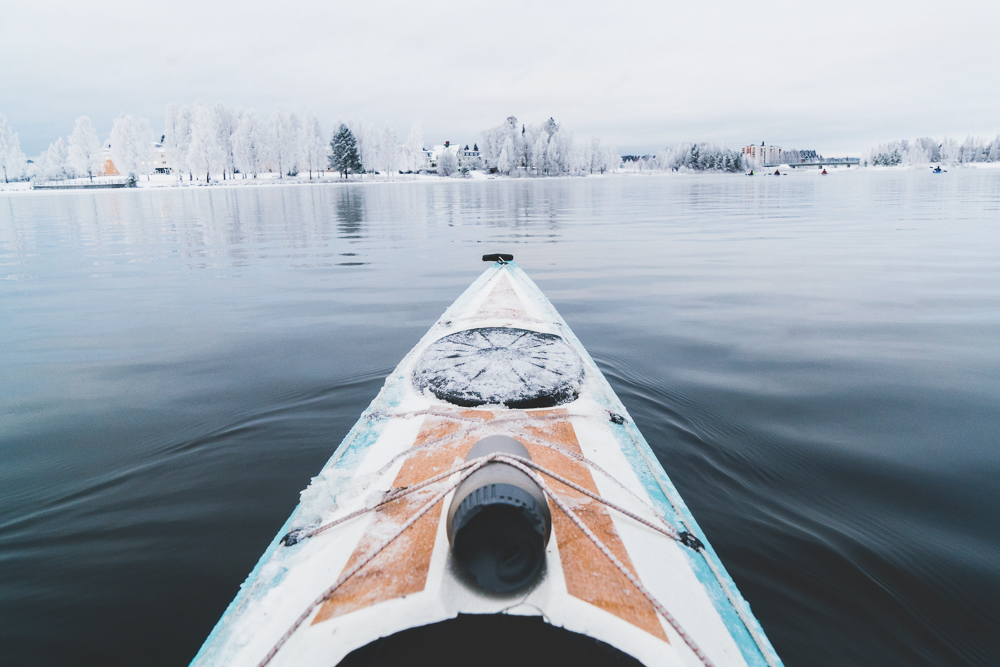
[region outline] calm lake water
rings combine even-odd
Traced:
[[[484,270],[483,252],[510,251],[557,307],[599,364],[680,490],[788,666],[988,665],[1000,654],[1000,171],[951,170],[947,173],[874,171],[781,177],[671,176],[0,195],[0,309],[0,664],[45,666],[184,665],[190,660],[308,484],[376,393],[384,378],[451,302]]]

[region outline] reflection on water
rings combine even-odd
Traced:
[[[988,664],[1000,651],[992,624],[1000,612],[1000,489],[1000,392],[1000,264],[1000,173],[960,170],[943,177],[913,172],[863,172],[766,178],[728,176],[603,178],[19,194],[0,198],[0,398],[0,645],[11,664],[175,665],[190,659],[308,483],[377,391],[387,373],[480,271],[483,252],[511,251],[561,311],[599,364],[652,444],[788,665]]]
[[[31,247],[75,247],[95,258],[96,266],[149,261],[169,249],[190,260],[186,265],[193,269],[216,269],[248,266],[250,260],[276,258],[317,260],[299,267],[335,265],[321,260],[336,257],[359,257],[362,253],[324,253],[339,240],[361,243],[367,241],[397,243],[430,228],[442,226],[484,226],[512,231],[510,238],[558,239],[563,216],[581,205],[570,189],[552,189],[528,180],[513,187],[502,184],[474,184],[434,185],[423,183],[375,184],[365,187],[329,187],[218,189],[188,189],[157,192],[103,193],[75,193],[43,199],[37,196],[5,197],[0,239],[8,253],[4,266],[31,264],[27,256]],[[352,261],[348,265],[361,265],[368,262]]]

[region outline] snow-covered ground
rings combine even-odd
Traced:
[[[156,188],[191,187],[239,187],[262,186],[303,185],[322,183],[376,183],[418,181],[488,180],[496,177],[480,171],[472,171],[466,178],[461,176],[445,177],[432,174],[399,174],[388,176],[378,174],[352,175],[346,180],[331,172],[320,174],[314,172],[311,179],[308,173],[301,173],[295,177],[286,176],[280,179],[277,174],[268,173],[245,177],[241,174],[223,179],[222,174],[213,175],[208,183],[203,176],[199,179],[191,180],[186,173],[180,179],[177,175],[161,174],[140,177],[136,182],[136,187],[145,189]],[[26,180],[21,182],[0,183],[0,192],[17,192],[32,191],[32,184]],[[74,179],[65,183],[87,183],[88,179]],[[46,192],[70,192],[75,190],[57,190],[53,189]],[[94,183],[100,183],[102,178],[95,178]]]
[[[352,175],[345,179],[333,172],[313,173],[312,178],[306,173],[281,178],[276,174],[268,173],[245,177],[241,174],[223,179],[222,174],[214,175],[207,183],[204,177],[192,180],[186,173],[180,179],[177,175],[159,174],[139,177],[136,182],[136,187],[146,189],[184,187],[240,187],[327,184],[369,184],[399,182],[430,182],[479,181],[499,179],[516,179],[522,177],[491,174],[479,170],[469,172],[466,176],[458,175],[447,177],[429,173],[396,174],[391,176],[379,174]],[[26,181],[4,184],[0,182],[0,192],[19,192],[32,191],[31,183]],[[46,190],[46,192],[71,192],[76,191],[70,189]],[[86,182],[87,179],[75,179],[66,183]],[[565,176],[565,178],[579,178],[575,176]],[[594,173],[591,177],[602,176]]]
[[[203,178],[192,181],[185,173],[181,179],[174,175],[157,174],[142,177],[136,181],[136,188],[155,189],[182,187],[229,187],[280,186],[326,184],[373,184],[399,182],[443,182],[501,180],[516,180],[520,178],[535,178],[530,176],[506,176],[477,170],[469,172],[466,176],[456,175],[449,177],[428,173],[386,175],[378,174],[352,175],[346,180],[331,172],[319,174],[314,172],[311,179],[307,173],[279,178],[277,174],[269,173],[245,177],[241,174],[223,179],[221,174],[214,175],[209,183]],[[649,170],[623,170],[614,172],[587,175],[586,178],[595,178],[665,175],[696,177],[707,174],[721,174],[717,171],[696,171],[685,169],[677,171]],[[858,166],[826,165],[827,174],[842,174],[870,170],[918,170],[931,169],[937,165],[915,164],[891,166]],[[941,165],[946,170],[973,169],[1000,169],[1000,161]],[[802,176],[821,176],[821,170],[815,167],[791,169],[788,165],[782,165],[776,169],[783,175]],[[39,192],[32,189],[30,181],[0,183],[0,193]],[[755,176],[769,176],[774,174],[774,168],[755,170]],[[70,189],[52,189],[43,192],[74,192]],[[548,178],[580,178],[579,176],[545,177]],[[86,182],[88,179],[75,179],[71,182]],[[742,171],[731,175],[740,177]],[[103,180],[95,177],[95,182]]]

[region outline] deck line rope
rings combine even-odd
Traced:
[[[565,478],[535,463],[531,459],[511,454],[505,454],[505,457],[516,460],[593,499],[667,536],[676,541],[681,541],[681,537],[676,528],[664,519],[660,517],[662,525],[658,525],[640,516]]]
[[[531,459],[511,454],[505,454],[504,456],[514,459],[597,501],[642,524],[676,541],[681,541],[681,536],[678,530],[664,518],[657,516],[661,524],[655,523],[581,486],[562,476],[535,463]],[[387,493],[379,502],[374,505],[357,510],[342,517],[313,529],[296,534],[293,530],[286,537],[295,535],[293,544],[305,538],[314,536],[352,519],[413,493],[475,464],[480,459],[473,459],[409,487],[403,487]]]
[[[336,582],[315,599],[279,639],[257,667],[266,667],[282,647],[318,607],[431,509],[477,470],[494,461],[513,466],[531,477],[551,499],[633,585],[674,629],[706,667],[715,667],[712,663],[674,617],[666,609],[541,478],[539,472],[607,506],[676,541],[680,541],[680,536],[675,528],[662,518],[663,526],[652,522],[535,463],[529,458],[503,453],[494,453],[465,462],[414,485],[390,492],[377,504],[350,513],[334,521],[304,533],[302,537],[311,537],[429,486],[457,473],[461,473],[459,477],[427,502],[394,533],[363,559],[341,575]],[[301,537],[286,544],[295,544]],[[283,541],[293,534],[289,533]]]
[[[302,533],[301,537],[297,537],[296,541],[319,534],[351,519],[369,512],[424,488],[440,480],[463,470],[473,465],[475,460],[433,476],[419,483],[407,487],[403,487],[387,492],[379,502],[372,506],[363,508],[350,513],[336,520],[313,529]]]
[[[706,667],[714,667],[714,664],[674,617],[652,594],[639,580],[607,547],[544,481],[541,477],[524,465],[509,456],[504,456],[497,459],[514,467],[529,475],[543,490],[552,500],[634,586],[647,600],[660,615],[666,620],[682,639],[685,643]]]
[[[302,624],[306,621],[316,608],[328,599],[345,583],[386,548],[447,495],[469,476],[488,462],[484,458],[472,463],[461,476],[427,502],[392,535],[386,539],[367,556],[341,575],[336,582],[315,599],[279,639],[257,667],[266,667],[282,647]]]
[[[545,469],[537,468],[554,479],[603,503],[629,517],[675,540],[679,540],[679,531],[634,492],[597,464],[580,454],[559,446],[532,438],[533,444],[537,444],[561,453],[585,464],[604,475],[633,496],[666,526],[666,530],[635,514],[598,496],[594,496],[587,490]],[[780,667],[769,644],[760,631],[746,608],[746,604],[738,599],[718,567],[701,544],[693,549],[699,551],[769,667]],[[391,493],[374,506],[355,511],[333,522],[303,533],[303,537],[310,537],[409,494],[467,467],[467,465],[461,465],[413,486]],[[687,521],[675,496],[659,476],[645,451],[639,444],[631,430],[626,428],[652,476],[672,507],[686,532],[695,535],[692,527]],[[414,453],[414,448],[398,454],[376,474],[383,474],[390,465],[404,456]],[[454,436],[450,434],[428,440],[415,449],[422,449]],[[433,412],[434,416],[456,419],[462,421],[472,421],[445,413]],[[528,459],[524,462],[532,467],[537,466]],[[429,415],[431,411],[420,411]]]
[[[738,600],[715,563],[703,546],[697,549],[705,560],[757,647],[769,667],[781,667],[780,663],[775,659],[773,650],[767,640],[758,629],[746,608],[745,602]],[[677,500],[672,492],[661,479],[643,447],[630,428],[626,428],[629,433],[652,476],[674,510],[680,522],[690,534],[695,534],[693,528],[686,519]]]
[[[634,491],[596,463],[582,454],[561,446],[527,434],[518,435],[532,444],[546,448],[569,457],[588,466],[593,470],[599,472],[617,486],[628,493],[654,516],[662,521],[666,522],[661,513],[644,500]],[[474,434],[478,429],[474,428],[469,431],[460,433],[453,433],[428,439],[420,444],[400,452],[373,474],[377,477],[383,475],[397,462],[402,458],[406,457],[450,439],[469,437],[470,433]],[[420,411],[409,414],[418,415],[430,414],[436,416],[464,421],[474,421],[465,418],[454,416],[442,412]],[[498,425],[510,420],[502,417],[488,422],[480,422],[476,420],[477,426],[488,427],[492,430]],[[568,415],[573,418],[584,418],[590,415]],[[567,415],[559,415],[559,419],[566,419]],[[555,415],[544,415],[541,417],[552,417]],[[395,414],[391,416],[398,416],[404,413]]]

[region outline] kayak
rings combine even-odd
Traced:
[[[320,473],[301,494],[300,503],[265,552],[193,660],[192,666],[333,666],[414,664],[570,664],[776,666],[783,664],[686,505],[605,377],[555,308],[509,254],[483,256],[493,263],[446,311],[399,364]]]

